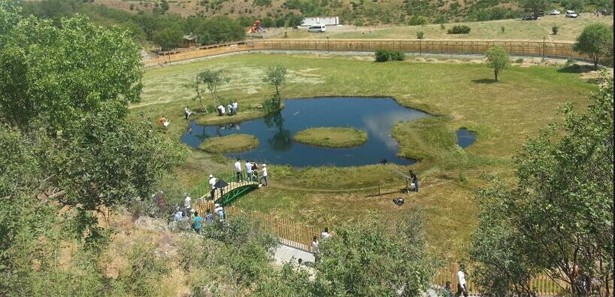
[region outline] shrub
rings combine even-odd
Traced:
[[[414,16],[410,19],[409,24],[410,25],[423,25],[427,24],[427,21],[424,17],[420,16]]]
[[[505,26],[501,26],[501,32],[504,33],[505,31]]]
[[[397,61],[402,61],[405,59],[405,55],[402,52],[383,49],[378,49],[375,53],[376,58],[376,62]]]
[[[469,26],[465,25],[456,25],[452,27],[454,28],[448,30],[448,34],[468,34],[471,30],[471,28]]]
[[[552,28],[552,31],[553,35],[557,35],[558,31],[559,31],[559,27],[556,25],[555,24]]]
[[[524,62],[524,59],[523,58],[519,58],[515,60],[515,63],[519,63],[519,64]]]
[[[443,30],[446,28],[444,24],[440,24],[440,28]]]
[[[422,31],[420,31],[416,33],[417,39],[424,39],[424,32]]]

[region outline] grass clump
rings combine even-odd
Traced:
[[[259,146],[259,141],[255,136],[246,134],[236,134],[220,137],[209,138],[200,145],[200,148],[205,151],[211,153],[231,153],[242,152],[254,149]]]
[[[304,130],[297,133],[294,137],[295,141],[305,144],[317,146],[339,148],[345,148],[358,146],[364,144],[368,138],[366,132],[355,128],[322,127],[314,128]]]

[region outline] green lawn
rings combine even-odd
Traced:
[[[549,123],[562,118],[558,111],[567,101],[583,107],[595,86],[577,74],[566,72],[552,66],[512,67],[499,74],[500,82],[494,83],[492,70],[481,64],[422,63],[412,60],[401,62],[375,63],[371,57],[344,56],[340,57],[294,54],[283,55],[265,54],[245,54],[185,63],[147,70],[144,77],[143,102],[132,108],[133,115],[142,115],[154,121],[162,114],[171,119],[171,128],[163,133],[177,140],[188,124],[182,118],[185,104],[194,109],[200,105],[190,99],[193,95],[191,81],[196,73],[206,68],[222,68],[232,80],[218,89],[221,97],[239,101],[239,115],[256,113],[256,106],[274,93],[274,88],[261,81],[267,66],[283,63],[289,70],[287,84],[280,89],[284,99],[318,96],[391,96],[403,105],[424,110],[438,116],[416,122],[397,124],[393,134],[400,142],[400,154],[407,157],[421,158],[421,162],[413,166],[379,165],[345,168],[324,167],[295,169],[268,163],[270,185],[242,198],[235,204],[243,209],[256,210],[318,227],[328,226],[334,230],[337,223],[359,219],[367,212],[377,212],[384,218],[393,219],[406,212],[421,208],[427,212],[429,246],[443,257],[463,254],[464,248],[476,223],[477,208],[474,199],[474,192],[485,184],[483,175],[496,173],[506,177],[512,176],[512,157],[528,138],[534,136]],[[234,160],[195,150],[185,165],[176,171],[187,187],[193,187],[209,173],[231,172]],[[464,151],[455,145],[454,131],[462,126],[479,133],[476,142]],[[406,185],[404,179],[391,168],[404,172],[413,169],[419,176],[421,188],[419,193],[404,194],[398,191]],[[398,208],[390,199],[404,197],[407,204]],[[213,114],[202,114],[200,121],[215,118]],[[206,98],[206,104],[211,104],[212,99]]]

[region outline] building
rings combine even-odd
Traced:
[[[303,19],[301,26],[304,27],[308,27],[314,25],[318,25],[335,26],[339,25],[339,17],[335,16],[337,17],[307,17]]]

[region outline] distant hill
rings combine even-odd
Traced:
[[[290,14],[301,16],[339,16],[342,24],[353,25],[406,24],[417,25],[424,23],[443,23],[460,21],[489,20],[510,18],[518,16],[522,11],[517,0],[167,0],[157,1],[143,0],[139,1],[119,0],[93,0],[93,4],[101,4],[108,7],[116,8],[136,13],[141,11],[145,12],[168,7],[166,13],[187,16],[196,15],[208,17],[215,16],[227,16],[231,18],[249,17],[274,20]]]

